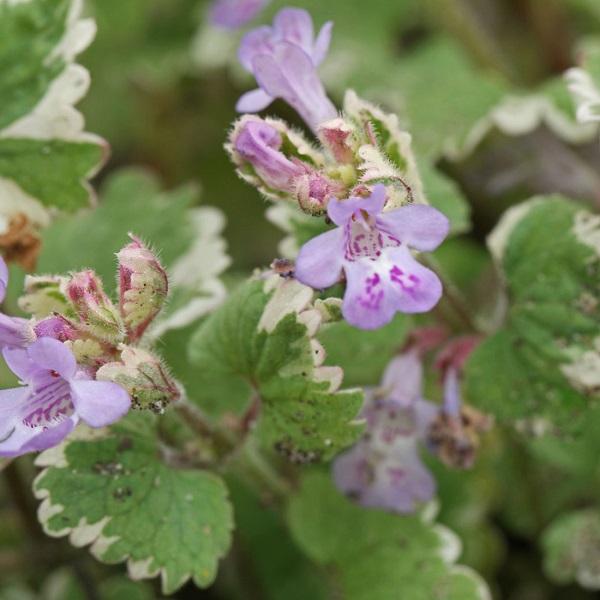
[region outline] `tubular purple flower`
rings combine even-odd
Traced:
[[[293,107],[315,132],[320,124],[336,117],[338,112],[327,96],[316,70],[327,54],[331,37],[332,23],[328,22],[324,25],[315,40],[312,20],[309,14],[302,9],[284,8],[276,15],[272,27],[264,26],[247,33],[241,41],[238,56],[244,68],[254,75],[260,87],[243,95],[238,102],[236,108],[239,112],[257,112],[264,109],[276,98],[281,98]]]
[[[211,23],[216,26],[221,28],[234,30],[238,29],[255,18],[258,14],[269,2],[269,0],[216,0],[212,5],[209,12],[209,18]]]
[[[275,128],[263,121],[247,120],[241,127],[237,136],[233,141],[234,147],[241,157],[253,166],[258,176],[271,188],[289,192],[293,190],[293,180],[305,171],[302,167],[286,158],[280,150],[282,143],[281,135]]]
[[[24,385],[15,389],[0,390],[0,456],[17,456],[30,452],[43,450],[58,444],[71,432],[81,419],[92,427],[104,427],[123,417],[129,409],[131,402],[128,393],[118,384],[93,380],[85,371],[79,368],[71,351],[63,344],[51,338],[41,338],[25,349],[17,348],[3,350],[3,355],[9,367],[20,379]]]
[[[243,179],[250,178],[268,198],[274,195],[276,199],[286,199],[297,203],[304,212],[320,215],[324,213],[330,196],[340,197],[346,193],[342,183],[329,177],[307,156],[307,162],[290,151],[290,158],[283,153],[285,135],[272,124],[252,115],[245,115],[235,126],[231,134],[228,149]]]
[[[318,289],[329,287],[339,281],[343,271],[347,281],[342,310],[344,317],[350,324],[363,329],[375,329],[389,323],[396,312],[417,313],[430,311],[440,299],[443,287],[436,274],[423,266],[412,257],[411,248],[421,251],[433,251],[445,238],[449,229],[448,219],[434,208],[423,205],[410,205],[383,212],[386,199],[385,185],[376,185],[369,197],[353,197],[342,201],[332,198],[328,204],[328,216],[338,227],[316,237],[302,246],[297,259],[295,275],[300,282]]]
[[[10,316],[0,313],[0,349],[8,347],[24,347],[35,340],[35,334],[32,329],[29,322],[25,319]],[[9,274],[7,266],[4,260],[0,256],[0,305],[4,300],[9,278]]]
[[[380,390],[367,390],[365,405],[362,412],[367,424],[366,435],[354,447],[337,458],[333,466],[333,478],[338,488],[364,506],[375,507],[402,513],[411,512],[417,509],[420,503],[429,501],[435,493],[435,483],[431,475],[421,461],[419,454],[419,443],[437,414],[437,407],[422,398],[422,367],[418,352],[413,349],[393,360],[387,367]]]

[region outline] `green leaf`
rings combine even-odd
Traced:
[[[197,376],[188,392],[191,399],[215,417],[230,411],[239,414],[248,408],[252,398],[260,399],[261,411],[258,434],[265,443],[297,461],[326,459],[357,439],[362,429],[352,422],[362,403],[362,392],[358,390],[337,391],[342,379],[341,368],[319,366],[324,358],[323,350],[313,339],[321,319],[320,313],[310,305],[313,293],[311,289],[293,280],[284,280],[277,276],[255,278],[244,284],[214,313],[202,324],[189,343],[190,360],[197,370]]]
[[[600,359],[600,317],[597,310],[600,290],[600,218],[559,197],[535,199],[508,212],[490,238],[490,246],[503,272],[509,298],[509,306],[505,327],[483,343],[471,357],[466,369],[466,392],[470,402],[494,414],[502,421],[526,420],[538,430],[560,432],[578,430],[587,417],[587,411],[596,405]]]
[[[83,132],[83,117],[72,107],[85,93],[89,85],[89,75],[84,68],[73,63],[75,56],[91,42],[95,33],[95,25],[92,20],[80,18],[81,2],[77,0],[27,0],[20,2],[0,1],[0,62],[3,66],[0,76],[0,193],[6,201],[2,211],[9,222],[16,212],[25,213],[36,226],[45,226],[50,218],[42,207],[58,209],[71,212],[90,204],[92,196],[87,180],[96,173],[107,156],[107,144],[99,138]]]
[[[66,22],[70,1],[40,0],[34,2],[14,3],[4,0],[0,5],[0,57],[3,67],[0,77],[0,104],[2,108],[0,115],[0,128],[3,128],[31,111],[44,95],[52,81],[56,78],[65,66],[64,61],[60,55],[47,59],[66,32]]]
[[[420,164],[420,171],[424,186],[426,196],[430,204],[446,215],[450,221],[451,234],[457,235],[469,231],[471,227],[470,214],[471,210],[467,201],[459,189],[457,184],[437,169],[428,161],[422,161]]]
[[[557,583],[564,584],[575,581],[585,588],[596,590],[600,589],[600,514],[597,509],[587,509],[564,514],[555,519],[545,531],[542,538],[542,544],[544,551],[544,568],[549,577]]]
[[[288,523],[298,545],[316,562],[330,568],[334,587],[340,590],[345,600],[388,600],[392,598],[409,598],[413,600],[462,600],[490,598],[487,586],[475,572],[465,567],[453,565],[460,552],[460,543],[454,534],[444,527],[432,523],[422,515],[402,516],[376,510],[367,510],[351,502],[336,490],[327,474],[313,471],[304,477],[299,494],[291,499],[288,510]]]
[[[241,485],[232,483],[231,488],[232,499],[235,509],[237,532],[243,559],[249,562],[260,585],[257,596],[266,600],[328,600],[326,579],[317,566],[308,559],[295,544],[280,515],[271,510],[265,510],[264,504]],[[248,582],[242,573],[239,583],[240,590],[239,599],[251,597],[248,588]]]
[[[157,443],[153,417],[147,414],[133,413],[107,431],[88,435],[87,439],[73,439],[40,455],[37,464],[45,468],[34,483],[35,495],[43,501],[38,514],[46,534],[57,537],[68,535],[75,546],[91,545],[91,553],[101,561],[112,564],[126,561],[130,576],[135,579],[150,578],[160,574],[164,593],[172,593],[191,578],[200,587],[208,587],[215,579],[218,560],[226,553],[231,542],[232,514],[225,485],[218,476],[204,471],[177,469],[162,463]]]
[[[86,177],[96,172],[99,163],[103,162],[107,149],[98,143],[57,140],[0,138],[0,177],[16,182],[25,193],[38,200],[45,206],[54,206],[66,211],[73,211],[89,204],[90,190],[88,186],[82,184]]]
[[[74,217],[61,217],[44,234],[43,247],[38,266],[38,272],[59,273],[86,267],[94,268],[103,279],[109,289],[114,285],[116,262],[114,255],[127,242],[130,231],[160,249],[162,259],[167,267],[188,249],[192,242],[193,231],[188,222],[188,212],[197,197],[197,191],[189,186],[163,194],[155,177],[140,169],[126,169],[111,177],[102,190],[100,203],[96,211],[83,213]],[[171,234],[177,230],[177,237]]]

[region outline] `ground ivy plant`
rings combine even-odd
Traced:
[[[87,92],[91,75],[74,60],[92,41],[97,25],[79,0],[0,0],[0,351],[0,467],[13,487],[26,475],[32,482],[32,495],[14,492],[20,502],[38,501],[37,521],[55,548],[63,569],[75,555],[75,571],[54,569],[38,587],[42,598],[150,598],[212,587],[218,598],[341,598],[347,600],[488,600],[497,592],[492,575],[497,555],[483,561],[480,547],[500,547],[496,523],[537,544],[548,581],[600,590],[598,491],[580,483],[598,480],[596,431],[600,416],[600,219],[593,171],[571,199],[564,187],[526,199],[492,186],[501,203],[483,215],[492,220],[485,247],[467,233],[482,213],[466,199],[494,156],[508,145],[527,148],[544,136],[587,165],[597,148],[600,98],[596,43],[585,45],[582,64],[529,96],[503,97],[508,82],[486,80],[458,119],[438,104],[422,78],[435,85],[440,60],[453,72],[439,73],[440,94],[455,95],[478,79],[445,34],[403,61],[407,70],[391,79],[404,101],[382,92],[380,69],[394,66],[380,42],[375,47],[373,72],[361,79],[359,61],[327,75],[328,49],[336,34],[335,21],[315,21],[307,10],[251,0],[215,0],[208,11],[196,52],[210,40],[237,43],[238,77],[256,84],[237,99],[237,117],[222,137],[232,185],[249,186],[268,203],[267,216],[286,236],[267,262],[248,272],[233,268],[224,236],[225,218],[216,199],[192,183],[166,189],[150,168],[110,166],[97,186],[89,181],[108,159],[108,143],[88,132],[75,105]],[[561,481],[570,473],[578,476],[557,495],[538,496],[535,483]],[[97,590],[88,579],[85,547],[100,564]],[[29,597],[28,583],[17,582],[6,597]],[[249,23],[272,10],[273,20],[254,29]],[[415,20],[419,7],[408,2],[402,18]],[[376,104],[387,98],[400,115]],[[346,37],[332,55],[353,46]],[[288,119],[271,116],[283,106]],[[384,26],[376,20],[365,31]]]

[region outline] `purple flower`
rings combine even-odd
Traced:
[[[327,200],[332,196],[338,196],[344,193],[344,185],[328,177],[313,164],[308,163],[293,155],[289,158],[281,151],[284,144],[282,134],[271,124],[251,115],[245,115],[232,131],[230,149],[234,162],[238,165],[240,176],[245,177],[252,172],[264,186],[263,191],[268,197],[271,192],[297,202],[302,209],[310,214],[321,214],[325,211]]]
[[[294,163],[283,155],[280,149],[282,145],[282,138],[279,132],[272,126],[262,120],[246,120],[241,126],[237,135],[233,141],[234,147],[240,157],[251,164],[262,181],[272,189],[289,192],[293,190],[294,179],[302,175],[304,171],[301,165]]]
[[[397,311],[408,313],[426,312],[435,306],[441,296],[442,286],[436,274],[423,266],[412,257],[410,247],[420,251],[433,251],[447,235],[449,226],[447,218],[434,208],[423,205],[410,205],[383,212],[386,199],[385,186],[379,183],[373,190],[370,197],[354,197],[341,201],[332,198],[328,204],[328,216],[338,227],[312,239],[301,248],[296,264],[295,277],[302,283],[318,289],[329,287],[339,281],[343,270],[347,281],[342,309],[344,317],[350,324],[363,329],[375,329],[388,323]]]
[[[21,380],[24,385],[15,389],[0,390],[0,456],[17,456],[29,452],[42,450],[57,445],[70,433],[81,419],[92,427],[102,427],[114,422],[126,414],[131,404],[129,396],[122,387],[114,383],[92,380],[88,373],[79,368],[71,351],[63,344],[51,338],[41,338],[25,349],[21,348],[4,349],[3,354],[9,367]]]
[[[476,457],[476,452],[479,445],[479,434],[489,428],[490,422],[488,418],[477,411],[463,404],[461,395],[458,370],[454,367],[449,367],[443,377],[443,403],[436,418],[431,423],[426,435],[426,444],[429,450],[439,458],[442,462],[451,467],[465,469],[472,467]]]
[[[211,6],[209,14],[209,19],[213,25],[227,29],[238,29],[256,17],[261,10],[268,4],[269,0],[216,0]]]
[[[10,316],[0,313],[0,349],[7,347],[23,347],[30,343],[35,339],[35,335],[28,321],[24,319]],[[4,260],[0,256],[0,305],[4,300],[9,278],[8,268]]]
[[[315,132],[320,124],[336,117],[338,112],[327,96],[317,73],[317,67],[325,58],[331,38],[332,22],[326,22],[315,39],[312,20],[309,14],[302,9],[284,8],[276,15],[272,27],[264,26],[249,32],[242,39],[238,54],[240,61],[246,70],[254,75],[260,87],[243,95],[238,102],[236,108],[239,112],[257,112],[264,109],[276,98],[281,98],[293,107]]]
[[[333,466],[333,478],[338,488],[364,506],[380,508],[402,513],[414,511],[420,503],[429,501],[435,493],[435,483],[431,475],[421,461],[419,454],[419,443],[439,411],[437,407],[422,398],[422,364],[417,350],[413,349],[393,360],[386,370],[380,390],[368,390],[362,414],[366,420],[366,434],[354,447],[337,458]]]

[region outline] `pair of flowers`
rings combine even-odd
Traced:
[[[442,373],[443,391],[443,402],[440,406],[425,399],[423,393],[423,355],[437,345],[444,337],[444,332],[432,327],[413,331],[413,340],[402,354],[393,359],[387,367],[379,389],[367,389],[362,415],[366,423],[366,433],[356,445],[336,458],[333,465],[333,475],[336,486],[343,492],[364,506],[379,508],[401,513],[413,512],[422,504],[432,499],[436,490],[435,480],[421,459],[421,452],[426,449],[449,466],[463,468],[472,467],[479,442],[479,434],[488,429],[491,423],[488,417],[463,404],[460,392],[460,378],[466,360],[479,341],[478,337],[466,336],[452,340],[439,353],[435,366]]]
[[[0,456],[9,457],[42,450],[56,445],[66,437],[81,420],[93,427],[103,427],[116,421],[127,413],[131,404],[129,394],[116,383],[95,380],[92,371],[79,366],[72,352],[67,345],[51,337],[38,337],[28,320],[0,314],[0,346],[4,360],[23,385],[16,388],[0,390]],[[0,256],[0,303],[4,300],[8,279],[8,268]]]
[[[279,150],[283,139],[268,123],[247,120],[234,139],[235,150],[257,170],[263,180],[276,189],[284,190],[288,187],[302,185],[310,187],[306,194],[311,198],[318,198],[330,219],[337,227],[311,240],[301,248],[296,264],[295,275],[300,282],[318,289],[329,287],[345,277],[347,283],[343,306],[344,318],[353,325],[365,329],[379,328],[389,322],[396,312],[415,313],[429,311],[439,300],[443,289],[437,275],[414,260],[411,250],[432,251],[446,238],[449,227],[448,219],[434,208],[423,205],[410,205],[386,211],[386,185],[363,186],[359,193],[345,199],[336,199],[334,182],[310,173],[304,174],[307,168],[303,162],[286,159]],[[254,75],[260,87],[242,96],[237,106],[239,112],[255,112],[267,107],[275,97],[282,98],[297,110],[314,132],[339,115],[326,95],[316,69],[326,56],[331,37],[332,23],[326,23],[315,38],[311,17],[306,11],[288,8],[277,13],[272,27],[262,26],[246,34],[241,42],[239,57],[243,66]]]

